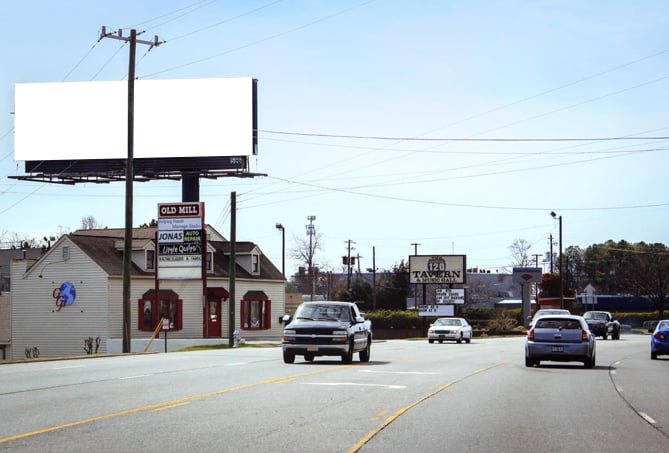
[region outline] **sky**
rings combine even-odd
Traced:
[[[92,216],[104,227],[123,228],[125,220],[125,183],[64,185],[9,179],[25,174],[24,162],[14,160],[14,90],[17,83],[109,81],[127,80],[128,48],[119,41],[99,38],[101,28],[145,31],[139,39],[166,41],[149,52],[138,45],[136,75],[139,80],[252,77],[258,80],[259,148],[248,169],[265,177],[201,180],[200,199],[206,205],[206,222],[229,239],[231,192],[236,193],[237,240],[255,242],[279,269],[282,262],[282,233],[274,226],[279,222],[285,227],[285,273],[294,274],[299,264],[291,255],[299,241],[306,241],[310,216],[321,246],[313,260],[322,269],[340,272],[350,243],[363,271],[373,266],[384,271],[413,255],[466,255],[467,266],[498,271],[514,265],[510,247],[518,238],[528,242],[540,265],[551,246],[558,251],[559,223],[550,213],[562,217],[562,247],[594,245],[609,240],[669,244],[669,4],[663,0],[559,0],[336,0],[119,0],[112,2],[81,0],[0,2],[0,239],[40,238],[80,229],[82,218]],[[182,201],[180,181],[154,181],[134,184],[133,226],[157,218],[157,204]]]

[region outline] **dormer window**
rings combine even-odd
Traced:
[[[153,270],[155,267],[155,251],[153,250],[146,250],[146,264],[145,266],[146,270]]]
[[[208,272],[212,272],[213,270],[213,252],[207,252],[206,255],[206,271]]]
[[[260,255],[254,254],[251,255],[252,263],[252,273],[257,274],[255,273],[259,273],[259,256]]]

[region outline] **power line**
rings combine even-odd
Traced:
[[[441,141],[468,142],[572,142],[585,141],[589,142],[606,141],[639,140],[664,140],[669,139],[669,136],[637,137],[595,137],[589,138],[585,137],[575,138],[461,138],[457,137],[441,138],[405,137],[364,136],[350,135],[341,135],[321,133],[313,133],[293,132],[266,130],[258,130],[258,132],[280,135],[300,136],[330,138],[340,138],[370,140],[414,141],[424,142]],[[412,152],[419,152],[422,150],[408,150]]]
[[[286,180],[281,178],[273,177],[269,176],[268,178],[280,181],[294,184],[298,184],[323,190],[339,192],[374,198],[432,205],[468,208],[490,209],[516,211],[545,211],[549,208],[542,207],[532,208],[525,207],[497,206],[474,204],[444,202],[420,199],[412,199],[379,194],[371,194],[348,189],[334,188],[330,188],[313,184]],[[557,208],[561,211],[589,211],[620,210],[650,208],[669,206],[669,203],[660,203],[656,204],[632,205],[623,206],[601,207],[569,208]],[[252,207],[257,207],[276,203],[263,203]]]
[[[145,24],[153,22],[180,12],[186,10],[190,10],[183,14],[154,26],[153,28],[156,28],[185,16],[203,7],[215,2],[217,0],[201,0],[185,7],[157,16],[151,19],[148,19],[135,25],[130,27],[126,27],[126,29],[134,28],[136,29]]]
[[[357,5],[341,10],[337,12],[320,18],[313,21],[285,31],[278,33],[253,41],[241,46],[231,49],[203,58],[179,65],[168,68],[163,70],[141,76],[143,78],[149,78],[161,74],[172,71],[220,57],[236,51],[251,47],[263,43],[267,41],[287,35],[304,29],[319,23],[346,13],[376,1],[377,0],[367,0]]]
[[[269,3],[262,5],[259,7],[218,22],[195,30],[169,39],[171,43],[172,42],[212,28],[214,28],[223,24],[228,23],[245,16],[252,14],[261,10],[267,8],[283,1],[284,0],[276,0]]]

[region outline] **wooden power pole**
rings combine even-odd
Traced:
[[[121,28],[116,32],[107,32],[104,25],[101,30],[100,40],[104,38],[110,38],[130,43],[129,55],[128,88],[127,158],[126,164],[125,185],[126,192],[125,197],[125,221],[123,267],[123,334],[122,353],[131,353],[131,313],[130,294],[131,288],[130,277],[132,246],[133,191],[134,170],[133,166],[134,150],[134,91],[136,43],[145,44],[153,47],[161,44],[156,35],[153,41],[137,40],[137,33],[135,29],[130,30],[130,37],[123,36]]]

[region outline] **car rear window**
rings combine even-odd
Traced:
[[[535,327],[535,328],[554,329],[563,329],[572,330],[581,329],[580,321],[573,319],[563,319],[545,318],[537,321]]]
[[[438,319],[435,323],[436,325],[447,326],[460,326],[461,324],[460,320],[458,319]]]

